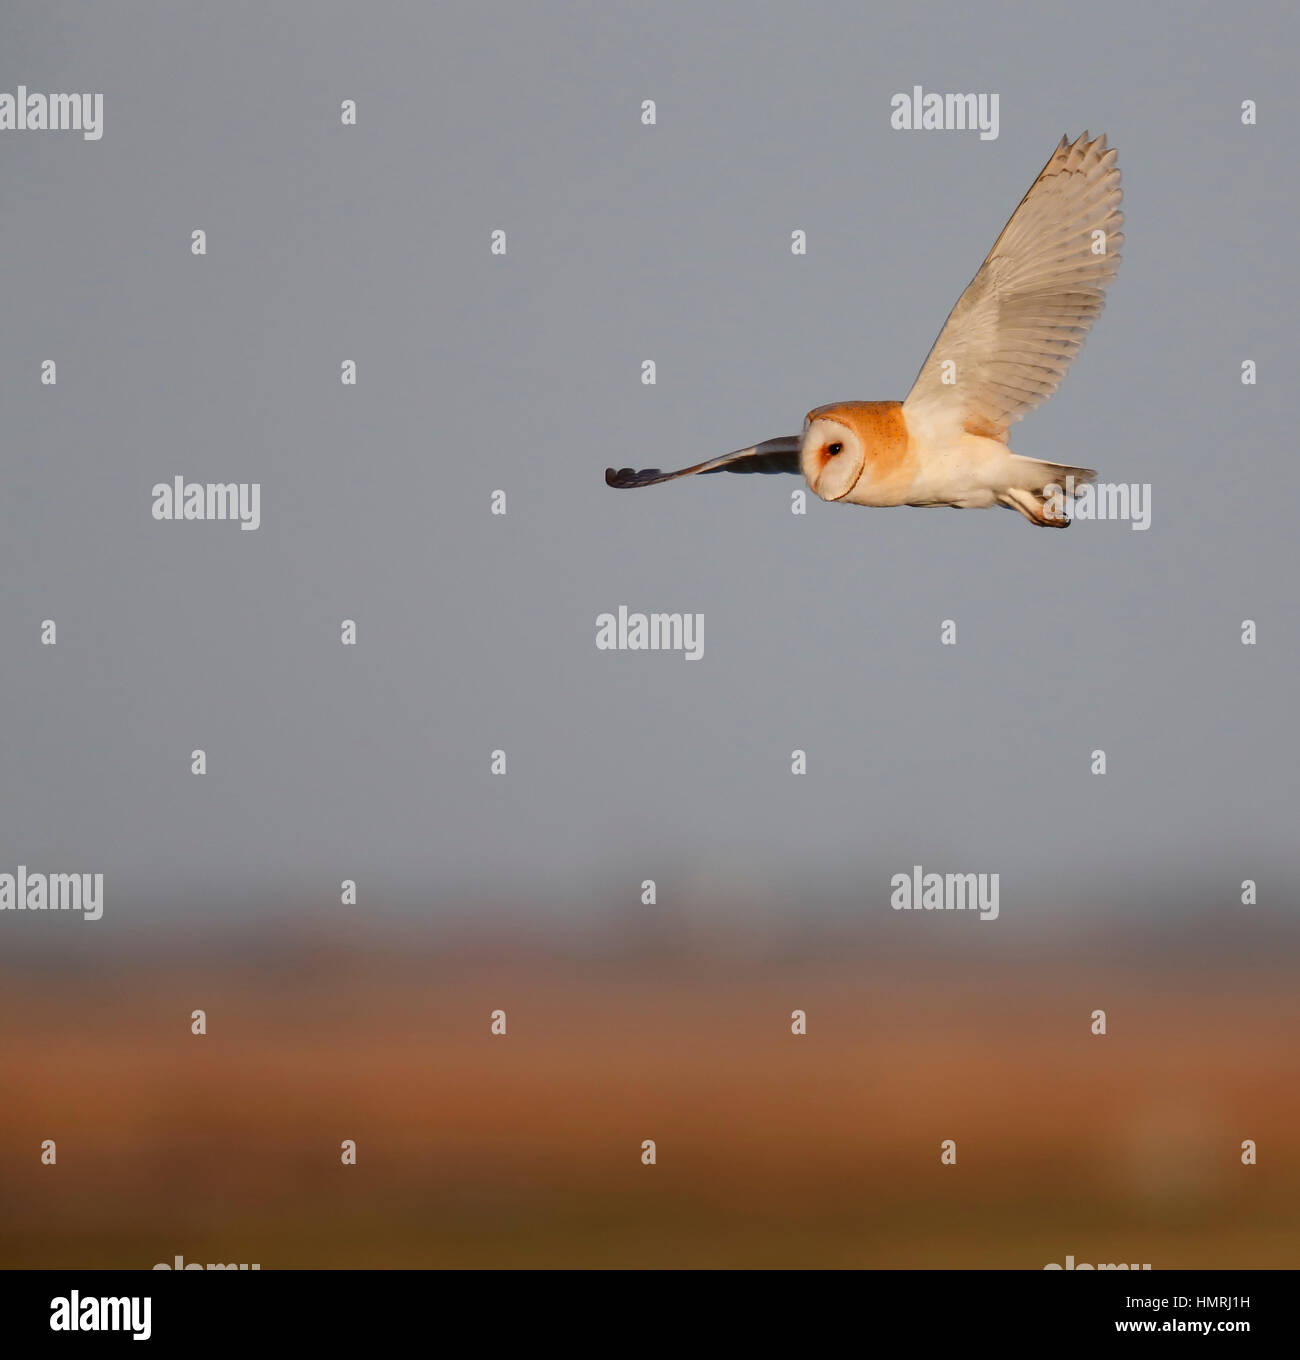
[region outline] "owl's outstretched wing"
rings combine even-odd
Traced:
[[[975,277],[955,305],[905,401],[906,417],[935,429],[978,434],[1005,440],[1009,426],[1042,403],[1056,390],[1104,303],[1104,289],[1117,272],[1122,235],[1121,191],[1116,149],[1107,150],[1105,135],[1090,142],[1086,133],[1072,144],[1063,139],[1004,228]]]
[[[663,472],[657,469],[640,470],[607,468],[605,474],[606,485],[617,488],[646,486],[691,475],[718,472],[747,473],[798,473],[800,469],[799,452],[802,439],[798,436],[784,436],[767,440],[749,448],[739,450],[677,471]]]

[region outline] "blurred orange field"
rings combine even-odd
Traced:
[[[1300,1176],[1288,1147],[1300,1120],[1300,1001],[1284,969],[1165,966],[1159,972],[1031,960],[964,966],[951,959],[842,956],[798,962],[568,959],[514,949],[505,964],[474,948],[375,953],[281,944],[250,960],[172,956],[61,971],[6,968],[0,1000],[4,1096],[0,1116],[0,1266],[146,1267],[175,1258],[291,1267],[1041,1267],[1055,1261],[1150,1263],[1153,1268],[1300,1265]],[[490,1013],[507,1011],[508,1036],[490,1035]],[[1090,1013],[1105,1008],[1109,1034],[1091,1035]],[[206,1010],[208,1035],[191,1035],[190,1012]],[[357,1140],[357,1166],[340,1163],[342,1140]],[[1241,1164],[1242,1140],[1256,1140],[1259,1165]],[[56,1140],[57,1165],[41,1165],[41,1140]],[[807,1036],[791,1035],[791,1011],[807,1012]],[[956,1140],[957,1165],[940,1164],[944,1139]],[[642,1140],[655,1140],[658,1164],[642,1165]]]

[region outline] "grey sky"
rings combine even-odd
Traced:
[[[887,899],[888,874],[913,866],[1002,873],[1003,919],[1089,903],[1159,906],[1160,894],[1233,902],[1243,876],[1289,890],[1295,817],[1296,538],[1292,519],[1298,17],[1283,6],[1043,6],[1000,19],[967,4],[631,5],[25,5],[4,18],[0,88],[103,91],[105,135],[0,132],[0,216],[6,248],[0,591],[0,865],[105,872],[106,916],[154,920],[211,902],[240,914],[336,902],[339,878],[357,877],[368,900],[434,913],[477,903],[583,909],[655,876],[662,898],[716,884],[804,883],[798,910]],[[808,408],[831,400],[902,398],[951,306],[1060,136],[1087,128],[1118,146],[1125,190],[1125,258],[1104,314],[1057,396],[1012,431],[1015,450],[1153,486],[1152,529],[1105,522],[1040,533],[1010,513],[788,507],[794,479],[711,477],[628,494],[602,485],[605,465],[676,466],[799,428]],[[174,477],[262,483],[262,527],[154,523],[149,488]],[[597,652],[594,618],[618,607],[705,613],[705,658]],[[999,92],[1001,136],[890,130],[890,96],[912,88]],[[339,646],[341,618],[358,619],[360,646]],[[339,126],[341,99],[358,100],[358,127]],[[210,774],[189,775],[192,748],[207,749]],[[1239,645],[1245,617],[1259,621],[1259,646]],[[808,751],[808,776],[789,775],[792,748]],[[38,645],[45,617],[58,621],[58,647]],[[957,620],[959,644],[939,647],[942,619]],[[505,779],[487,773],[495,747],[509,753]],[[508,517],[488,514],[495,487],[509,494]],[[58,386],[39,385],[43,359],[58,360]],[[1240,125],[1244,98],[1258,100],[1259,126]],[[808,231],[808,256],[790,255],[792,229]],[[208,257],[190,256],[193,229],[207,230]],[[338,383],[346,358],[360,365],[356,389]],[[1093,748],[1107,750],[1109,774],[1089,774]],[[508,256],[488,253],[495,228],[508,231]]]

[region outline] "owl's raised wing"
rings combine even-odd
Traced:
[[[658,469],[636,470],[629,468],[618,470],[607,468],[605,474],[606,485],[618,488],[647,486],[691,475],[719,472],[748,473],[800,473],[799,453],[802,440],[800,436],[783,436],[767,440],[749,448],[738,450],[677,471],[663,472]]]
[[[1122,235],[1121,191],[1116,149],[1107,150],[1105,135],[1090,142],[1086,133],[1072,144],[1063,139],[1004,228],[987,257],[950,314],[903,405],[907,417],[936,431],[967,432],[1005,440],[1009,426],[1042,403],[1056,390],[1104,303],[1104,289],[1117,272]]]

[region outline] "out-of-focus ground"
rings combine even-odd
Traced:
[[[796,961],[687,953],[566,956],[521,938],[434,943],[417,937],[386,953],[327,937],[246,939],[246,953],[170,945],[146,957],[100,953],[0,965],[0,1266],[147,1267],[173,1258],[279,1267],[1025,1267],[1075,1260],[1173,1267],[1294,1267],[1300,1263],[1300,1007],[1291,959],[1220,960],[1205,955],[1123,961],[1098,948],[941,951],[822,950]],[[357,1140],[358,1165],[341,1165],[340,1142]],[[507,1011],[508,1036],[489,1034],[494,1009]],[[658,1165],[641,1165],[641,1140],[656,1140]],[[190,1034],[193,1009],[207,1011],[207,1037]],[[1256,1140],[1259,1165],[1241,1165],[1241,1142]],[[1107,1037],[1090,1034],[1090,1014],[1106,1009]],[[957,1165],[940,1165],[943,1139],[957,1141]],[[790,1034],[794,1009],[807,1011],[807,1037]],[[40,1142],[53,1138],[58,1165],[41,1165]],[[973,921],[944,923],[985,935],[994,927]]]

